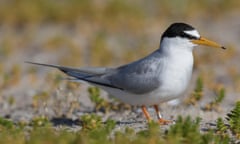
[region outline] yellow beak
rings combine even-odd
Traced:
[[[202,37],[200,37],[200,38],[195,40],[191,40],[194,44],[203,45],[210,46],[211,47],[218,48],[227,49],[223,46],[218,44],[219,43],[214,42]]]

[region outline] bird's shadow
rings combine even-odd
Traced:
[[[137,120],[139,121],[116,121],[116,124],[119,125],[128,125],[135,124],[144,123],[146,121]]]
[[[79,119],[73,120],[69,118],[61,117],[55,117],[57,118],[53,118],[50,120],[54,127],[55,126],[68,126],[70,127],[75,125],[82,126],[82,121]],[[135,124],[144,123],[144,121],[116,121],[116,125],[128,125]],[[106,122],[103,122],[103,124],[106,124]]]
[[[63,126],[61,125],[72,127],[70,126],[77,125],[82,125],[81,119],[80,121],[79,119],[73,120],[69,118],[61,117],[55,117],[57,118],[53,118],[50,120],[54,127],[55,126],[61,126],[59,125]]]

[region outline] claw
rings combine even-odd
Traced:
[[[166,120],[162,118],[158,119],[159,124],[161,125],[165,125],[174,124],[174,121],[168,120]]]
[[[163,125],[174,124],[174,121],[168,120],[163,119],[161,114],[158,108],[158,105],[154,105],[154,108],[157,114],[158,121],[160,125]]]

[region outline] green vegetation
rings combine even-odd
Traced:
[[[5,128],[9,129],[14,127],[14,123],[11,121],[0,117],[0,126],[1,128],[0,129]]]
[[[90,99],[95,105],[95,111],[104,110],[102,111],[107,112],[109,108],[109,103],[101,97],[100,96],[100,89],[96,87],[90,87],[89,86],[88,91],[90,95]]]
[[[205,110],[210,110],[221,111],[221,107],[219,106],[221,102],[222,102],[225,97],[225,90],[224,88],[220,88],[220,89],[215,91],[216,96],[214,100],[206,105],[204,109]]]
[[[218,143],[225,144],[232,143],[240,139],[240,102],[237,102],[235,106],[232,111],[227,114],[227,124],[221,119],[223,118],[218,118],[216,124],[216,129],[208,129],[208,131],[201,132],[200,129],[201,118],[192,119],[190,116],[184,117],[179,116],[173,125],[168,128],[164,130],[160,128],[159,124],[152,121],[153,122],[148,123],[148,128],[137,131],[133,129],[126,127],[125,129],[119,130],[115,129],[116,125],[116,122],[112,120],[108,120],[105,122],[102,121],[101,117],[94,114],[86,114],[81,117],[81,124],[82,129],[78,131],[73,131],[62,128],[55,129],[47,118],[43,116],[34,118],[31,122],[23,124],[22,122],[14,123],[9,120],[0,117],[0,142],[5,143],[14,142],[14,140],[18,140],[17,143],[20,144],[31,143],[31,144],[48,142],[49,143],[83,143],[87,144],[98,143],[114,144],[129,143],[133,144],[154,143],[165,144],[163,143],[182,144],[189,144],[193,143],[199,144]],[[232,134],[235,138],[229,138]]]
[[[77,132],[71,131],[64,129],[60,129],[56,130],[49,125],[41,125],[37,124],[31,129],[27,128],[30,126],[19,127],[19,124],[14,125],[13,123],[7,120],[1,119],[0,122],[1,127],[0,140],[1,143],[13,142],[16,138],[19,144],[29,143],[33,144],[38,143],[42,143],[46,142],[51,143],[83,143],[87,144],[96,143],[104,143],[108,144],[113,143],[117,144],[126,143],[138,144],[149,143],[157,143],[161,144],[168,143],[190,144],[193,142],[197,144],[218,143],[226,144],[230,142],[230,140],[228,136],[222,137],[221,135],[215,134],[212,131],[201,133],[199,129],[200,119],[198,118],[193,120],[189,117],[184,118],[179,116],[177,120],[175,125],[170,126],[170,128],[165,131],[160,129],[158,123],[153,122],[149,123],[147,129],[136,132],[130,128],[126,128],[122,131],[118,131],[114,130],[116,123],[111,120],[107,120],[104,124],[101,120],[101,118],[95,115],[85,115],[81,117],[83,129]]]
[[[240,101],[236,102],[236,104],[234,108],[231,112],[227,114],[227,118],[230,128],[231,131],[233,135],[235,135],[239,140],[240,138]]]
[[[167,135],[167,139],[169,139],[170,143],[179,143],[190,144],[194,142],[195,143],[201,144],[213,143],[222,143],[226,144],[229,143],[229,139],[221,137],[219,137],[212,132],[211,130],[205,133],[201,133],[199,130],[200,120],[202,119],[198,118],[197,118],[193,121],[189,116],[185,118],[182,118],[180,115],[177,120],[175,125],[171,126],[169,130]]]
[[[92,20],[94,19],[100,21],[105,16],[113,22],[117,19],[121,19],[123,18],[130,17],[133,19],[127,19],[134,24],[134,19],[143,17],[147,12],[149,13],[147,8],[144,8],[145,4],[144,3],[140,3],[135,0],[134,2],[130,2],[126,0],[111,0],[102,4],[95,1],[87,0],[66,0],[58,1],[54,0],[50,1],[46,0],[23,0],[19,1],[13,0],[8,1],[6,0],[2,0],[0,3],[0,21],[6,23],[14,24],[37,23],[45,21],[46,22],[57,22],[72,23],[82,19]],[[232,10],[232,11],[238,8],[240,4],[238,0],[226,1],[210,1],[206,0],[195,2],[197,1],[185,0],[183,2],[162,0],[160,1],[154,0],[150,6],[158,5],[156,6],[162,5],[161,9],[156,9],[155,12],[160,14],[160,17],[172,17],[178,14],[182,15],[186,15],[198,13],[205,13],[207,8],[212,10],[212,12],[207,14],[212,16]],[[187,9],[187,7],[191,7],[191,9]],[[171,10],[174,9],[174,11]]]
[[[15,65],[12,66],[10,70],[6,71],[8,70],[4,71],[3,76],[3,84],[5,85],[2,85],[2,88],[6,88],[11,86],[16,85],[19,83],[21,76],[21,69],[20,65],[15,64]]]
[[[102,127],[102,124],[101,117],[94,114],[86,114],[88,115],[83,115],[81,118],[83,130],[89,130],[98,129]]]
[[[222,118],[218,118],[217,121],[216,130],[217,134],[223,137],[228,137],[228,132],[227,134],[228,128],[228,127],[224,122]]]
[[[223,118],[218,118],[217,123],[217,128],[216,126],[217,135],[218,133],[221,137],[228,138],[229,140],[230,135],[232,135],[237,139],[239,140],[240,138],[240,101],[238,101],[237,103],[236,101],[235,107],[228,113],[226,118],[227,122],[225,122],[221,119]]]
[[[45,103],[49,97],[49,94],[47,92],[43,91],[37,93],[33,96],[32,105],[33,107],[37,109],[40,107],[38,106],[42,106],[44,102]]]
[[[194,91],[189,98],[186,99],[185,103],[189,105],[196,105],[198,101],[200,101],[202,99],[203,95],[203,81],[202,77],[198,77],[196,83],[196,85]]]
[[[48,118],[44,116],[39,116],[41,117],[37,117],[33,118],[30,124],[31,126],[35,127],[39,127],[43,126],[48,127],[46,126],[51,126],[51,124],[48,119]]]

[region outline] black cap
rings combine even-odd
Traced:
[[[188,31],[195,30],[195,28],[190,25],[183,23],[174,23],[172,24],[171,24],[163,34],[161,38],[162,40],[165,37],[171,38],[176,37],[180,37],[190,39],[197,39],[199,38],[192,35],[186,33],[183,31]]]

